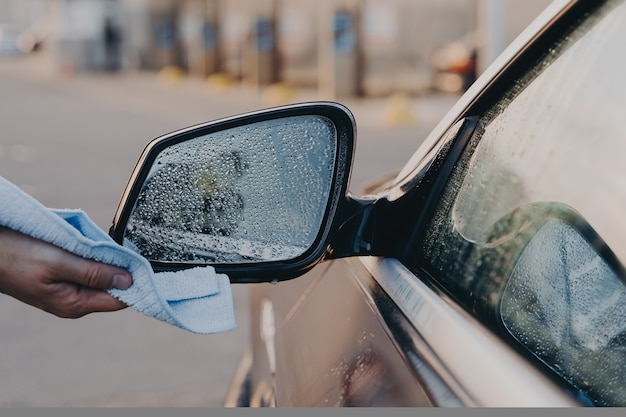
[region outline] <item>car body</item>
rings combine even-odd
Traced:
[[[225,406],[404,406],[557,407],[626,405],[626,239],[626,180],[622,158],[626,145],[626,85],[623,80],[626,3],[611,1],[555,1],[469,89],[392,180],[374,181],[359,197],[346,192],[350,158],[334,163],[332,191],[319,205],[325,211],[318,234],[301,256],[215,265],[218,270],[229,274],[232,282],[251,282],[251,342],[231,383]],[[330,105],[311,104],[276,110],[180,132],[153,145],[152,149],[237,125],[301,115],[324,115],[335,123],[342,156],[352,148],[349,112]],[[123,200],[111,233],[122,244],[123,234],[156,150],[145,153]],[[171,265],[154,259],[153,265],[166,268],[185,268],[184,258]]]

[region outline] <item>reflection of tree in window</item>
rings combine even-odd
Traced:
[[[202,192],[203,206],[203,215],[201,229],[203,233],[221,236],[229,236],[236,228],[241,219],[244,205],[242,196],[234,190],[234,184],[236,180],[243,176],[248,167],[240,151],[232,151],[220,155],[221,166],[218,170],[214,170],[209,166],[198,173],[194,185]]]

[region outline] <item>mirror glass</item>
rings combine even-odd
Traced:
[[[151,261],[223,264],[293,259],[305,253],[313,244],[321,226],[331,192],[337,145],[336,127],[329,119],[314,114],[262,121],[192,138],[165,148],[156,156],[129,217],[123,243]]]

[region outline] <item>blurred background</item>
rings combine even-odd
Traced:
[[[548,4],[549,0],[389,0],[384,2],[373,0],[6,0],[0,0],[0,54],[17,54],[43,50],[47,53],[49,70],[68,74],[87,71],[168,70],[173,77],[181,73],[203,78],[212,77],[214,83],[241,82],[261,86],[282,83],[295,88],[302,87],[318,89],[326,97],[387,95],[396,92],[419,94],[435,89],[454,92],[466,87],[481,70]]]
[[[145,145],[153,138],[179,128],[277,104],[322,99],[341,101],[353,111],[358,125],[358,137],[350,187],[356,193],[369,180],[400,168],[478,74],[549,4],[548,0],[119,0],[0,0],[0,174],[51,208],[82,208],[103,230],[107,230],[132,169]],[[228,384],[248,340],[248,285],[233,285],[233,294],[238,329],[221,335],[195,335],[129,310],[88,316],[77,320],[62,320],[0,294],[0,407],[25,406],[222,406]]]

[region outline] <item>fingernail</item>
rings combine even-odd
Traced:
[[[115,274],[113,278],[113,287],[117,289],[126,289],[130,287],[132,283],[132,280],[130,276],[122,274]]]

